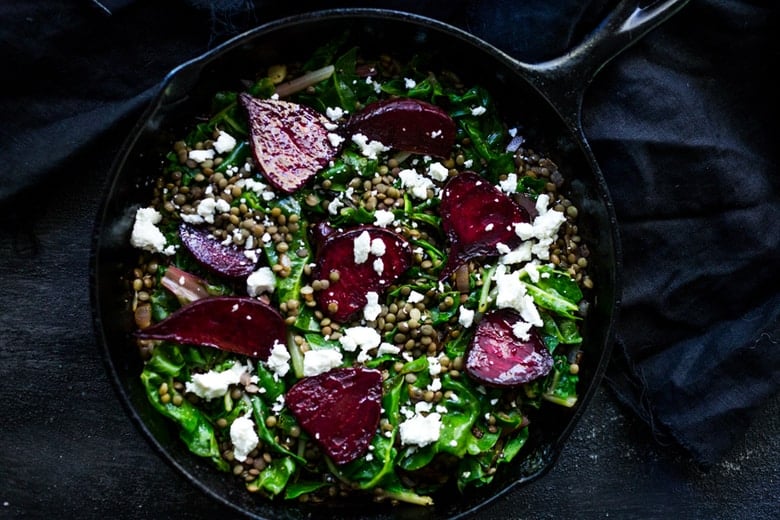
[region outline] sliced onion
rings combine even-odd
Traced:
[[[468,262],[458,267],[455,271],[455,285],[457,290],[462,293],[468,293],[470,289],[469,280],[469,271]]]
[[[207,283],[202,279],[192,274],[182,270],[174,266],[169,266],[161,280],[161,284],[177,297],[182,304],[190,303],[197,300],[208,297]]]

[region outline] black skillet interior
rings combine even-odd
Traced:
[[[406,518],[432,519],[462,517],[519,484],[541,477],[554,463],[563,442],[575,424],[603,374],[611,342],[611,329],[617,305],[619,259],[614,220],[598,169],[579,134],[563,121],[554,107],[522,76],[512,59],[470,35],[434,21],[405,13],[347,9],[308,14],[268,24],[222,45],[205,56],[179,67],[166,78],[159,95],[138,123],[113,167],[110,187],[96,223],[92,260],[91,294],[98,340],[119,395],[129,414],[157,451],[192,483],[231,508],[254,518],[292,519],[325,517]],[[234,476],[222,473],[189,453],[167,421],[150,407],[138,377],[142,366],[130,335],[133,325],[127,297],[127,275],[132,269],[137,255],[128,244],[135,209],[148,203],[151,183],[172,140],[198,115],[207,111],[212,94],[221,89],[241,90],[241,79],[251,79],[269,65],[308,58],[313,49],[345,31],[365,56],[389,52],[403,59],[419,52],[434,52],[437,64],[454,71],[468,83],[482,84],[492,92],[507,120],[516,124],[531,147],[554,158],[567,180],[569,196],[580,209],[579,233],[591,248],[590,268],[596,287],[584,332],[584,358],[581,364],[581,401],[572,409],[550,406],[533,419],[532,434],[522,461],[504,469],[490,486],[458,496],[457,490],[438,497],[433,508],[376,506],[364,503],[325,507],[266,500],[248,493]]]

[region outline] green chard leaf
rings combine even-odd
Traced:
[[[271,496],[275,496],[279,494],[284,490],[293,474],[296,472],[297,466],[295,462],[289,457],[282,457],[280,458],[274,458],[260,473],[256,479],[247,485],[252,486],[262,492],[264,492]]]
[[[288,276],[282,277],[277,275],[276,286],[274,296],[278,302],[287,302],[291,300],[300,300],[300,292],[305,266],[310,262],[312,254],[307,235],[307,225],[301,214],[301,204],[293,197],[287,197],[275,200],[274,207],[278,207],[288,219],[292,215],[296,215],[300,218],[296,232],[292,232],[292,240],[289,244],[290,248],[287,253],[279,253],[276,249],[275,244],[271,241],[264,243],[263,248],[268,264],[272,266],[280,264],[289,266],[290,270]]]
[[[318,490],[331,485],[327,482],[323,481],[302,481],[290,482],[285,489],[284,498],[289,500],[292,499],[296,499],[304,495],[315,492]]]
[[[178,406],[171,401],[163,402],[159,389],[163,383],[167,384],[170,392],[175,392],[172,379],[159,374],[146,367],[141,375],[141,380],[144,386],[148,398],[153,407],[164,416],[172,420],[180,426],[179,433],[181,439],[191,452],[199,456],[211,459],[218,468],[223,471],[229,470],[229,465],[222,457],[213,427],[206,416],[186,399],[182,399]]]
[[[280,454],[288,456],[299,463],[305,465],[306,460],[293,453],[279,443],[274,433],[268,427],[266,421],[269,415],[268,407],[261,398],[256,395],[250,398],[252,404],[253,416],[257,429],[258,436],[265,446]]]
[[[578,399],[577,391],[578,375],[570,372],[570,365],[565,356],[556,355],[553,370],[547,377],[542,395],[543,399],[563,406],[570,407],[574,406]]]
[[[554,270],[545,266],[538,267],[540,274],[539,280],[535,282],[527,281],[527,273],[523,273],[523,281],[529,294],[533,297],[535,304],[540,307],[570,320],[581,319],[573,313],[579,310],[578,304],[582,297],[582,293],[576,282],[566,273]]]

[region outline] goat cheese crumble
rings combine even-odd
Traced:
[[[153,208],[150,207],[146,208],[139,208],[136,213],[130,241],[132,246],[152,252],[160,253],[170,256],[176,253],[174,246],[166,246],[167,241],[164,235],[156,225],[162,221],[162,216],[160,212]]]
[[[417,414],[410,418],[402,422],[399,426],[400,439],[402,445],[423,447],[438,441],[442,425],[441,416],[437,411],[426,415]]]
[[[321,349],[317,350],[309,350],[304,353],[303,366],[303,375],[307,377],[315,376],[340,366],[343,362],[343,356],[341,352],[335,349]]]
[[[185,391],[190,392],[208,401],[218,397],[224,396],[228,391],[230,385],[238,384],[244,374],[251,374],[252,370],[251,364],[243,365],[240,361],[235,361],[232,367],[226,370],[220,372],[212,370],[208,372],[192,374],[190,381],[185,382]],[[253,382],[257,382],[257,376],[253,376],[250,378]]]
[[[277,377],[284,377],[289,372],[290,366],[289,362],[291,358],[289,351],[284,345],[276,341],[273,346],[270,354],[266,362],[268,366],[274,373]]]
[[[256,297],[264,293],[273,293],[276,286],[276,277],[271,268],[266,266],[263,266],[252,273],[248,276],[246,282],[248,295],[252,297]]]
[[[254,423],[249,414],[246,415],[237,417],[231,424],[230,431],[231,442],[233,445],[233,450],[234,458],[240,462],[245,461],[250,453],[259,445],[259,438],[256,432]]]

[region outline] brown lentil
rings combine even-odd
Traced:
[[[249,206],[239,182],[245,173],[230,169],[225,173],[213,170],[224,160],[220,157],[198,164],[188,159],[189,146],[182,140],[172,145],[179,162],[199,171],[192,176],[190,185],[183,185],[184,174],[180,171],[170,172],[168,179],[157,179],[155,196],[159,207],[169,214],[197,214],[198,205],[208,189],[232,207],[227,213],[216,215],[209,229],[219,241],[229,238],[238,246],[257,244],[267,232],[281,258],[270,268],[280,277],[290,277],[292,256],[302,260],[311,254],[294,239],[302,224],[299,214],[287,215],[276,205],[267,212]],[[446,311],[467,300],[468,294],[461,294],[458,301],[449,293],[440,300],[436,290],[427,291],[424,301],[411,305],[405,302],[412,290],[404,284],[387,303],[375,321],[375,329],[392,334],[393,343],[415,356],[439,356],[442,371],[454,378],[461,377],[465,364],[462,355],[451,359],[442,353],[447,340],[459,338],[463,330],[454,318],[441,328],[431,326],[429,308]],[[515,155],[516,173],[546,180],[544,188],[550,196],[554,208],[568,219],[550,252],[550,263],[568,271],[587,290],[595,285],[587,273],[589,253],[575,224],[580,212],[574,203],[562,195],[563,177],[554,163],[534,151],[520,148]],[[347,184],[355,190],[347,203],[369,210],[402,207],[407,196],[405,189],[396,186],[398,172],[405,167],[408,154],[399,154],[378,165],[375,175],[355,176]],[[341,272],[334,270],[321,280],[311,280],[312,266],[303,266],[304,282],[299,292],[301,300],[294,298],[280,304],[286,324],[294,324],[303,306],[313,312],[322,334],[338,341],[340,325],[322,314],[314,298],[314,292],[324,290],[341,279]],[[145,256],[139,263],[128,286],[133,288],[136,313],[143,305],[146,309],[160,272],[158,262]],[[233,472],[249,482],[246,488],[257,493],[256,477],[272,460],[271,453],[253,453],[244,463],[232,465]],[[415,372],[404,375],[411,399],[438,402],[453,394],[414,386],[419,380]],[[161,401],[181,405],[184,399],[196,404],[201,400],[192,394],[184,394],[184,383],[175,381],[172,389],[164,382],[158,389]],[[296,425],[283,434],[277,416],[269,415],[265,420],[266,427],[275,431],[280,443],[293,449],[302,432]],[[305,195],[304,204],[309,207],[319,206],[327,211],[333,182],[325,180],[320,183],[322,191]],[[451,177],[465,168],[466,156],[457,150],[452,156],[441,161]],[[349,490],[347,485],[334,485],[325,492],[302,495],[301,500],[322,501],[322,494],[345,496]],[[437,241],[437,237],[422,226],[402,229],[408,239]],[[246,393],[255,394],[261,389],[249,381],[242,380],[240,385],[231,389],[229,397],[238,401]],[[425,254],[414,253],[414,266],[428,275],[438,265]],[[283,81],[293,71],[282,65],[274,65],[267,70],[274,84]],[[234,461],[232,445],[227,440],[221,444],[226,461]],[[303,352],[311,348],[302,335],[294,335],[294,342]],[[308,441],[305,452],[307,457],[319,457],[319,448]],[[193,144],[192,149],[209,149],[213,144],[213,139]],[[392,371],[399,373],[406,363],[399,361],[392,363]],[[394,427],[383,418],[379,428],[390,432]],[[230,425],[224,417],[216,421],[217,428],[224,429]],[[138,344],[148,356],[153,350],[153,344]],[[488,418],[491,431],[497,431],[495,415]],[[573,363],[568,366],[572,374],[579,372],[579,364]],[[388,59],[385,65],[399,71],[398,64]],[[383,379],[391,378],[391,367],[383,370]],[[328,305],[328,312],[335,312],[338,308],[335,303]],[[469,147],[471,139],[463,138],[462,143]],[[424,286],[426,279],[414,281]],[[478,163],[471,167],[478,169],[482,166]],[[485,470],[492,474],[496,467]]]

